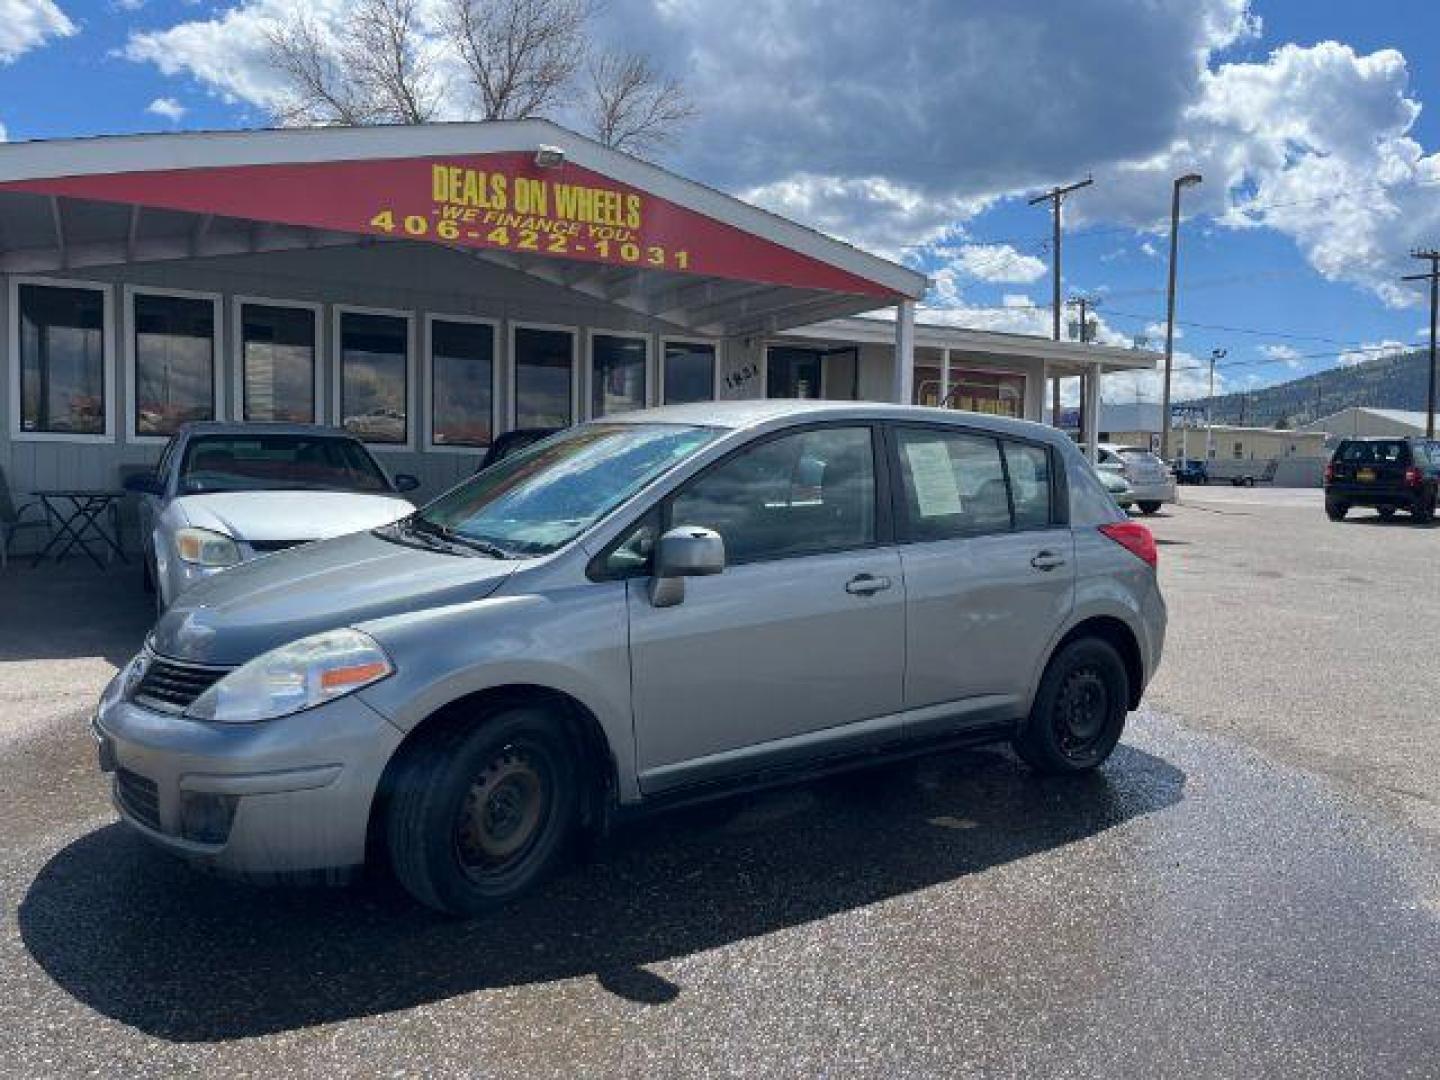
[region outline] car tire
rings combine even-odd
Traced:
[[[1162,504],[1155,501],[1142,501],[1137,504],[1141,512],[1146,515],[1152,515],[1158,512]]]
[[[1382,506],[1377,508],[1377,512],[1380,518],[1388,521],[1394,518],[1398,508],[1391,506]]]
[[[1018,756],[1036,772],[1053,775],[1071,775],[1094,770],[1110,756],[1123,731],[1129,703],[1129,677],[1124,663],[1114,647],[1102,639],[1088,637],[1074,640],[1058,651],[1047,665],[1029,715],[1012,744]]]
[[[1433,521],[1435,517],[1437,496],[1435,491],[1431,490],[1416,503],[1412,510],[1412,518],[1415,523],[1427,524]]]
[[[1335,501],[1327,500],[1325,507],[1327,517],[1332,521],[1342,521],[1347,515],[1349,508],[1347,503]]]
[[[1252,477],[1245,477],[1242,482],[1243,486],[1247,488],[1253,488],[1255,485],[1255,479]]]
[[[451,915],[474,916],[507,904],[540,882],[561,860],[573,836],[579,814],[579,769],[571,741],[556,718],[541,708],[519,707],[502,710],[478,721],[447,726],[408,749],[395,776],[386,812],[386,839],[392,866],[400,883],[422,904]]]

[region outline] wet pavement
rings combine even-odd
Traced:
[[[139,594],[80,576],[43,589],[0,576],[0,596],[26,598],[0,619],[0,1075],[753,1076],[1440,1076],[1440,849],[1434,833],[1389,802],[1367,778],[1400,767],[1360,740],[1311,757],[1278,735],[1284,717],[1251,724],[1235,688],[1214,656],[1159,683],[1155,709],[1135,715],[1122,746],[1099,775],[1070,781],[1036,779],[1002,749],[956,753],[673,814],[634,826],[519,907],[480,922],[448,922],[419,909],[382,878],[347,889],[259,889],[199,876],[117,826],[95,768],[84,715],[105,672],[137,644],[145,622]],[[1188,508],[1157,524],[1166,548],[1180,648],[1223,648],[1226,611],[1248,648],[1259,632],[1218,601],[1217,551],[1244,522]],[[1308,694],[1277,636],[1271,644],[1272,681],[1294,680],[1299,722],[1325,716],[1323,693]],[[1435,749],[1403,694],[1365,721]],[[1326,770],[1328,760],[1369,755],[1374,767]],[[1434,781],[1434,766],[1420,764],[1411,785]],[[1336,544],[1359,543],[1358,530],[1331,534]],[[1367,572],[1384,604],[1386,576]]]

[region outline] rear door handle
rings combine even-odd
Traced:
[[[892,584],[890,577],[873,575],[868,573],[860,573],[845,584],[845,590],[853,595],[869,595],[889,589]]]
[[[1031,566],[1043,572],[1047,572],[1064,565],[1066,560],[1057,552],[1045,550],[1034,555],[1030,561]]]

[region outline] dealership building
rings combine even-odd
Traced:
[[[417,475],[430,496],[469,473],[496,433],[517,428],[555,427],[651,404],[769,396],[919,402],[1041,419],[1050,378],[1085,378],[1094,392],[1104,371],[1152,367],[1152,354],[916,323],[925,276],[541,120],[468,124],[125,136],[0,145],[0,462],[12,494],[63,488],[115,489],[126,472],[152,464],[180,423],[201,419],[313,421],[344,426],[372,445],[388,468]]]

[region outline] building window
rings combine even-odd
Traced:
[[[351,311],[341,311],[339,323],[340,388],[340,413],[342,426],[366,442],[405,445],[408,441],[408,370],[409,324],[404,316]]]
[[[714,399],[716,352],[714,344],[688,342],[666,342],[664,348],[664,372],[663,383],[665,404],[678,404],[710,400]]]
[[[493,435],[493,390],[495,330],[491,324],[437,320],[432,321],[430,329],[432,416],[432,443],[439,446],[484,447],[490,445]]]
[[[767,398],[819,399],[822,394],[822,359],[824,354],[820,350],[789,347],[772,347],[767,350]]]
[[[254,421],[312,422],[316,415],[316,321],[314,312],[309,309],[246,303],[241,308],[242,420]]]
[[[517,326],[514,336],[514,359],[515,425],[516,429],[568,427],[573,421],[572,390],[574,370],[574,334],[570,331]]]
[[[646,374],[648,362],[648,340],[642,337],[623,336],[597,333],[591,338],[591,407],[593,416],[598,417],[644,408],[646,403]]]
[[[136,293],[133,298],[134,336],[135,435],[142,436],[170,436],[186,422],[214,419],[215,412],[215,302],[208,298]]]
[[[97,289],[18,285],[20,407],[21,431],[36,433],[102,435],[106,433],[104,317],[104,293]]]
[[[951,407],[963,410],[1017,418],[1023,418],[1025,386],[1025,377],[1021,375],[960,369],[952,367],[948,399]]]

